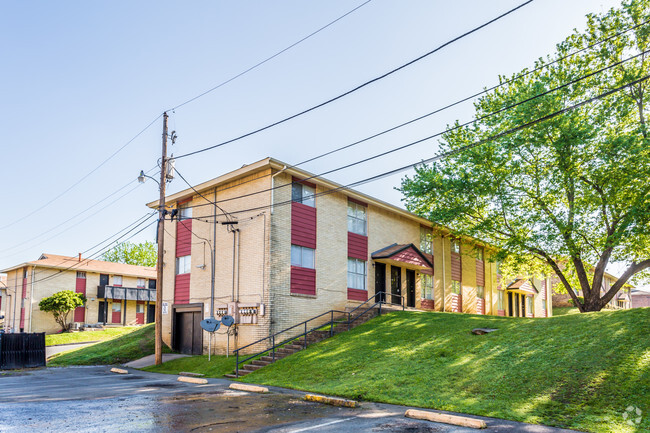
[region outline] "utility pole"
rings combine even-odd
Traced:
[[[162,152],[160,182],[159,215],[157,236],[158,240],[157,274],[156,293],[155,320],[155,365],[162,365],[162,314],[163,292],[163,267],[164,245],[165,188],[167,179],[167,156],[168,116],[166,112],[163,115]]]

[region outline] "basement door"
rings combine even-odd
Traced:
[[[187,304],[173,308],[174,312],[174,324],[172,348],[181,353],[191,355],[198,355],[202,354],[203,348],[203,344],[202,340],[203,334],[200,324],[203,316],[203,304]]]

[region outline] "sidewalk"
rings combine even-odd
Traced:
[[[124,364],[125,367],[136,368],[142,368],[154,365],[155,363],[155,355],[152,354],[136,360],[134,360]],[[163,363],[165,362],[184,357],[192,356],[191,355],[179,354],[162,354]]]

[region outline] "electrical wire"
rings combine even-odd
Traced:
[[[419,61],[424,59],[450,45],[470,35],[503,18],[525,6],[533,2],[535,0],[529,0],[492,19],[450,40],[422,55],[383,74],[365,82],[343,93],[302,111],[270,124],[239,136],[220,143],[175,157],[175,159],[180,159],[220,147],[227,144],[240,140],[279,125],[327,105],[355,92],[367,86],[385,78]]]
[[[162,113],[144,128],[101,163],[65,190],[47,202],[36,209],[16,220],[10,223],[0,227],[0,231],[12,226],[19,222],[24,220],[50,205],[82,182],[113,158],[120,152],[134,141],[155,123],[162,115]]]
[[[313,179],[320,178],[328,174],[355,166],[401,150],[412,146],[441,136],[447,133],[466,127],[475,123],[516,107],[530,102],[554,92],[568,87],[579,82],[642,56],[646,54],[650,53],[650,49],[643,52],[611,64],[558,86],[504,107],[474,119],[428,136],[372,156],[314,175],[299,180],[308,181]],[[292,184],[284,184],[225,199],[219,201],[219,203],[235,200],[287,187]],[[198,207],[207,206],[207,204],[201,204],[187,207]],[[191,188],[198,193],[193,187]]]
[[[351,14],[372,1],[373,0],[368,0],[330,22],[290,45],[243,71],[196,96],[165,111],[173,111],[200,98],[229,83],[266,63],[282,54],[329,27]]]
[[[225,214],[228,221],[233,221],[234,219],[232,216],[219,206],[216,202],[212,201],[206,197],[197,190],[189,183],[179,171],[175,167],[175,171],[181,178],[194,192],[200,196],[210,204],[215,206],[217,208],[223,213]]]
[[[319,193],[315,193],[312,197],[317,197],[348,189],[384,178],[416,167],[419,165],[425,165],[438,160],[446,158],[486,143],[522,130],[571,111],[626,89],[634,85],[641,83],[650,79],[650,75],[646,75],[638,79],[602,93],[534,120],[486,138],[434,156],[430,158],[413,163],[366,178],[359,181],[326,190]],[[283,202],[230,212],[234,214],[264,210],[273,207],[287,205],[293,202],[293,200],[287,200]],[[200,218],[216,218],[223,215],[217,214],[200,217],[195,217],[191,218],[207,222],[211,222]]]

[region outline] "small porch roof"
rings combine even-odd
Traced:
[[[397,266],[422,270],[433,270],[433,265],[430,259],[413,244],[396,244],[396,243],[376,251],[371,254],[372,261],[373,260],[380,263],[385,263]]]
[[[539,293],[539,292],[530,280],[524,279],[516,279],[515,281],[509,284],[506,288],[506,290],[518,293],[527,294],[525,295],[532,294],[534,295]]]

